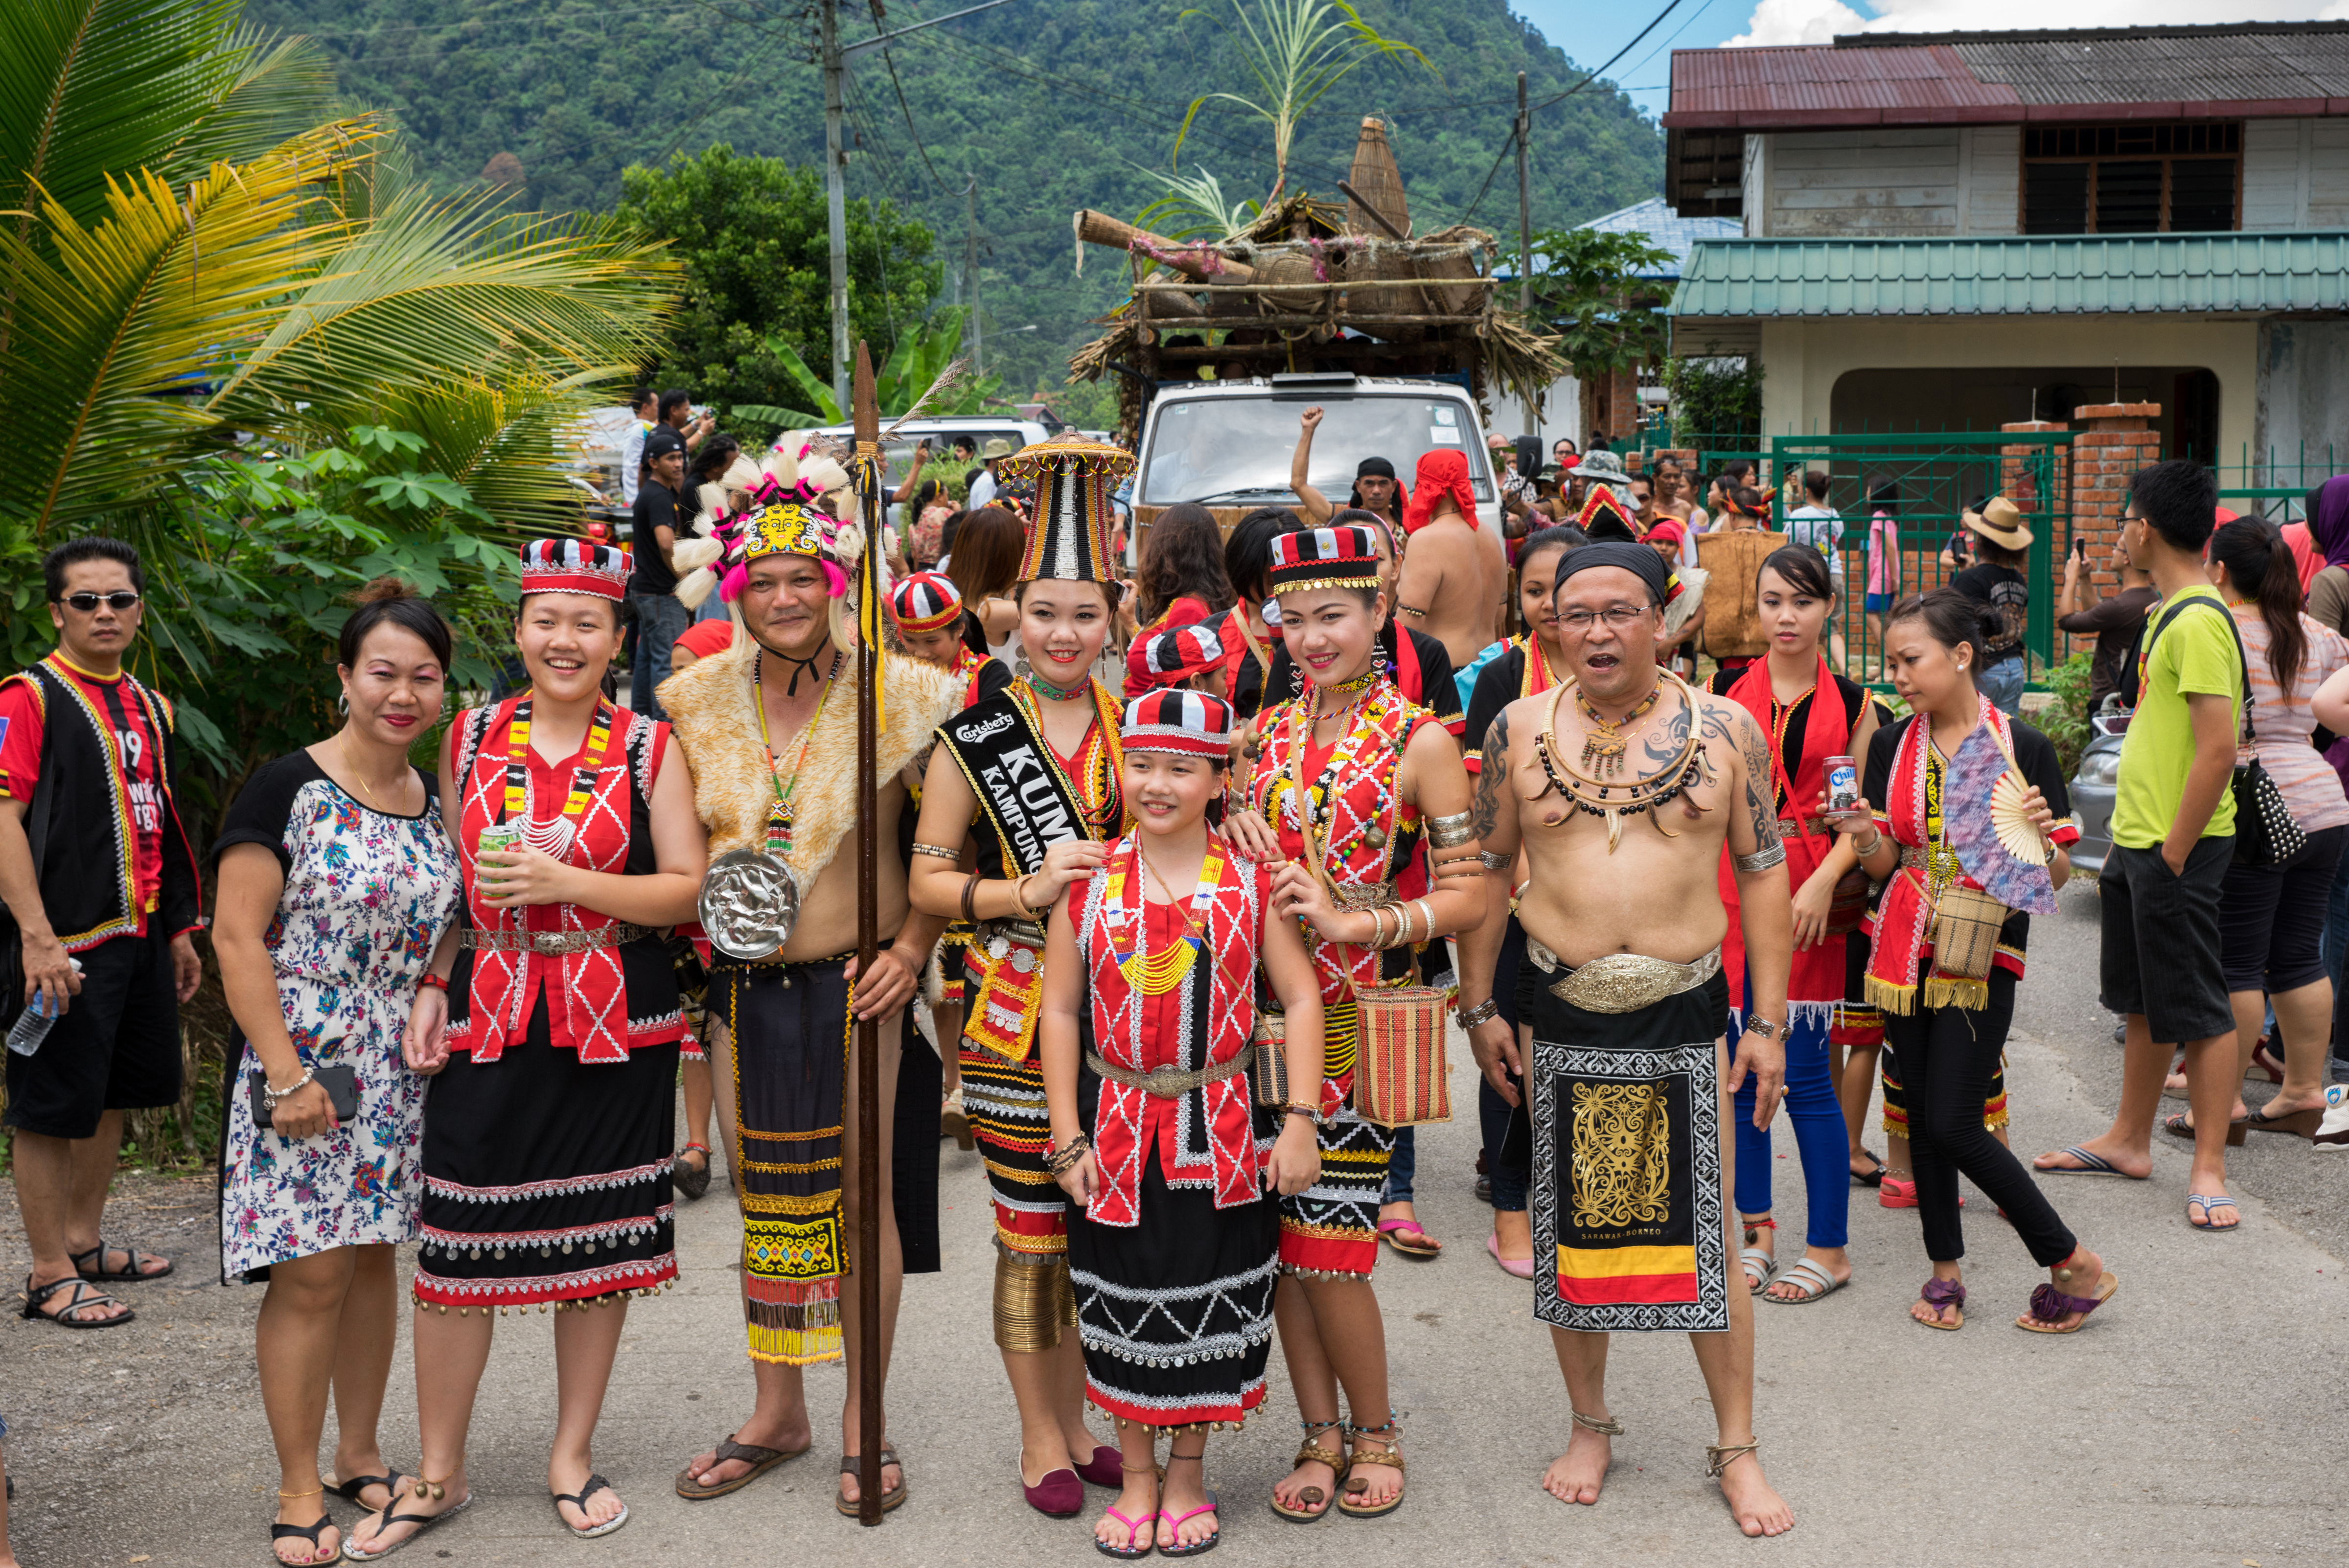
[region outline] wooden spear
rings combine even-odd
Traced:
[[[870,976],[877,960],[878,856],[877,764],[879,652],[874,628],[879,625],[880,561],[883,547],[879,413],[869,349],[860,339],[855,357],[852,397],[857,475],[866,545],[857,566],[860,618],[857,654],[858,879],[857,975]],[[884,1108],[881,1105],[881,1019],[868,1016],[855,1023],[858,1225],[854,1253],[858,1336],[860,1524],[870,1527],[883,1522],[883,1466],[882,1262],[879,1152]]]

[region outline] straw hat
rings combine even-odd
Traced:
[[[2023,521],[2019,510],[2008,498],[1998,496],[1990,499],[1979,513],[1968,511],[1961,514],[1962,524],[1988,542],[2003,549],[2019,551],[2027,548],[2034,536]]]

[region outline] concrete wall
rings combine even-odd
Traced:
[[[2241,229],[2248,231],[2349,226],[2349,119],[2303,119],[2251,120],[2245,123],[2241,182]]]
[[[2259,407],[2259,324],[2252,320],[2199,320],[2137,315],[1943,318],[1925,321],[1864,317],[1763,322],[1760,354],[1764,368],[1763,427],[1765,435],[1830,433],[1832,392],[1837,379],[1850,370],[1905,367],[2059,368],[2115,362],[2200,367],[2213,371],[2220,386],[2220,452],[2230,455],[2253,440]]]
[[[2334,471],[2335,461],[2349,471],[2349,321],[2271,319],[2260,324],[2258,334],[2259,392],[2251,454],[2257,485],[2313,485]],[[2221,469],[2231,470],[2243,461],[2240,448],[2221,442]],[[2229,472],[2224,483],[2240,483],[2237,473]]]

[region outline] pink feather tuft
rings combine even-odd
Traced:
[[[826,580],[828,596],[833,599],[842,599],[848,594],[849,581],[845,572],[832,561],[820,559],[819,564],[822,567]]]
[[[747,586],[748,573],[746,566],[738,564],[729,568],[721,580],[719,590],[720,598],[730,604],[739,599]]]

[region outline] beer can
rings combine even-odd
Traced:
[[[1848,754],[1826,757],[1823,765],[1826,786],[1826,814],[1832,815],[1848,815],[1857,809],[1860,797],[1859,781],[1856,759]]]

